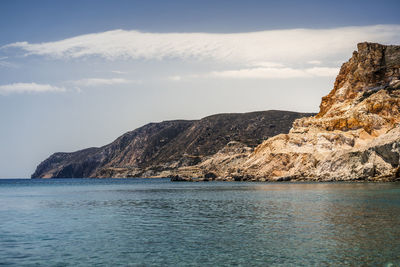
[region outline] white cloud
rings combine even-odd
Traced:
[[[5,60],[9,58],[7,57],[0,57],[0,67],[15,68],[16,66],[16,65]]]
[[[128,73],[124,71],[112,70],[111,72],[115,74],[126,74]]]
[[[254,62],[256,63],[249,64],[249,66],[256,67],[263,67],[268,68],[283,67],[285,66],[281,63],[273,62]]]
[[[36,93],[55,92],[62,92],[66,91],[64,87],[59,87],[47,84],[27,83],[12,83],[14,84],[0,85],[0,94],[5,95],[13,93]]]
[[[313,76],[324,77],[334,77],[338,75],[339,73],[340,68],[321,67],[314,67],[312,68],[308,68],[304,70],[307,73]]]
[[[7,67],[12,68],[10,67],[15,67],[15,65],[9,62],[0,60],[0,66],[3,67]]]
[[[181,81],[182,80],[182,76],[176,75],[174,76],[172,76],[168,77],[169,80],[174,81]]]
[[[339,71],[339,68],[318,67],[301,69],[297,69],[288,67],[272,68],[274,67],[259,67],[257,68],[250,68],[235,70],[217,71],[209,73],[209,76],[223,78],[249,79],[277,79],[300,78],[323,77],[333,77],[337,75]]]
[[[105,78],[87,78],[89,79],[84,79],[73,81],[72,82],[74,85],[88,87],[101,86],[110,85],[127,84],[132,83],[136,83],[134,82],[136,81],[119,78],[103,79]]]
[[[321,61],[317,60],[311,60],[307,62],[308,64],[315,65],[320,65],[323,63]]]
[[[11,83],[13,84],[0,85],[0,95],[6,95],[14,93],[34,93],[57,92],[64,92],[67,90],[63,87],[60,87],[48,84],[26,83]],[[84,79],[73,81],[68,81],[65,83],[73,84],[76,92],[81,93],[81,87],[89,87],[111,85],[117,85],[122,84],[137,83],[136,81],[116,78],[109,79],[95,78],[89,79]]]
[[[39,55],[57,58],[78,58],[92,56],[100,56],[109,60],[122,59],[153,59],[160,60],[169,58],[206,60],[210,59],[219,61],[244,63],[267,62],[291,63],[295,62],[320,61],[325,58],[333,58],[337,60],[346,59],[358,42],[370,41],[396,44],[400,42],[400,25],[374,25],[376,26],[347,27],[328,29],[296,29],[263,31],[257,32],[223,34],[201,33],[149,33],[137,31],[116,30],[98,33],[82,35],[58,41],[38,43],[20,42],[10,44],[2,47],[2,49],[11,48],[20,48],[28,55]]]

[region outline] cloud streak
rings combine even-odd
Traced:
[[[56,92],[66,92],[65,88],[61,87],[59,87],[47,84],[27,83],[11,83],[13,84],[0,85],[0,94],[5,95],[16,93],[20,94],[23,93],[37,93]]]
[[[181,81],[182,80],[182,76],[178,75],[173,75],[175,76],[170,76],[169,75],[168,80],[178,82],[176,81]]]
[[[110,71],[115,74],[126,74],[129,72],[124,71],[114,70]]]
[[[65,59],[99,56],[109,60],[124,59],[149,59],[153,60],[176,59],[216,60],[226,62],[250,63],[259,62],[293,62],[299,60],[318,62],[330,57],[346,57],[355,47],[356,43],[364,41],[372,41],[384,43],[400,43],[400,25],[374,25],[376,26],[347,27],[328,29],[299,29],[277,30],[243,33],[223,34],[201,33],[149,33],[137,31],[116,30],[98,33],[82,35],[54,42],[33,43],[25,42],[12,43],[1,48],[16,48],[22,50],[27,55],[49,56],[54,58]]]
[[[214,77],[223,78],[246,79],[280,79],[301,78],[324,77],[333,77],[337,75],[339,71],[339,68],[318,67],[302,69],[298,69],[287,67],[274,68],[272,67],[260,67],[256,68],[249,68],[236,70],[216,71],[210,73],[209,76]]]
[[[65,92],[68,90],[64,87],[61,87],[48,84],[40,84],[34,82],[30,83],[15,83],[0,85],[0,95],[18,94],[27,93],[37,93],[60,92]],[[74,85],[77,92],[81,92],[81,89],[78,87],[88,87],[105,86],[126,84],[135,83],[139,82],[131,80],[116,78],[107,79],[99,78],[90,78],[86,79],[82,79],[73,81],[68,81],[62,82],[66,84]]]
[[[16,65],[5,60],[9,58],[7,57],[0,57],[0,67],[13,68],[17,67]]]
[[[123,84],[135,83],[135,81],[126,79],[118,78],[105,79],[103,78],[89,78],[85,79],[82,79],[74,81],[72,81],[73,84],[77,86],[91,87],[100,86],[118,85]]]

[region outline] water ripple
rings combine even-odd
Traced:
[[[64,266],[74,265],[123,266],[180,265],[242,265],[307,266],[314,265],[381,266],[400,265],[400,228],[396,226],[400,221],[400,184],[347,184],[283,183],[279,184],[259,183],[215,183],[175,184],[162,180],[91,180],[73,179],[68,181],[36,182],[0,183],[0,265],[28,266],[39,265]]]

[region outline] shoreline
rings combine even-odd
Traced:
[[[227,178],[218,178],[212,179],[208,178],[184,177],[175,176],[173,177],[80,177],[76,177],[62,178],[58,177],[50,178],[0,178],[6,180],[51,180],[84,179],[95,179],[97,180],[108,179],[118,180],[135,179],[151,180],[156,179],[168,179],[172,182],[237,182],[272,183],[336,183],[393,183],[400,182],[400,177],[383,177],[377,178],[375,177],[351,179],[326,179],[304,178],[292,178],[286,177],[266,179],[265,178],[259,179],[234,179],[229,177]]]

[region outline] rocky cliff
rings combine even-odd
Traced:
[[[207,117],[200,120],[188,121],[169,121],[149,124],[123,135],[110,144],[99,148],[90,148],[71,153],[55,153],[40,164],[31,178],[59,178],[82,177],[167,177],[178,174],[180,169],[189,168],[200,164],[219,151],[226,151],[225,146],[230,142],[235,142],[250,151],[264,140],[281,133],[288,133],[294,120],[312,114],[281,111],[265,111],[240,114],[220,114]],[[207,175],[201,172],[201,176]]]
[[[319,113],[313,117],[297,119],[288,134],[280,134],[265,141],[252,151],[247,149],[241,148],[236,144],[231,144],[235,149],[229,149],[229,145],[215,154],[215,156],[199,164],[197,168],[189,167],[183,168],[176,174],[184,177],[197,176],[207,173],[209,177],[228,180],[270,180],[274,181],[287,180],[318,180],[322,181],[343,180],[397,180],[400,175],[399,163],[400,151],[400,46],[389,46],[373,43],[360,43],[348,62],[343,64],[335,82],[333,90],[326,96],[322,98]]]

